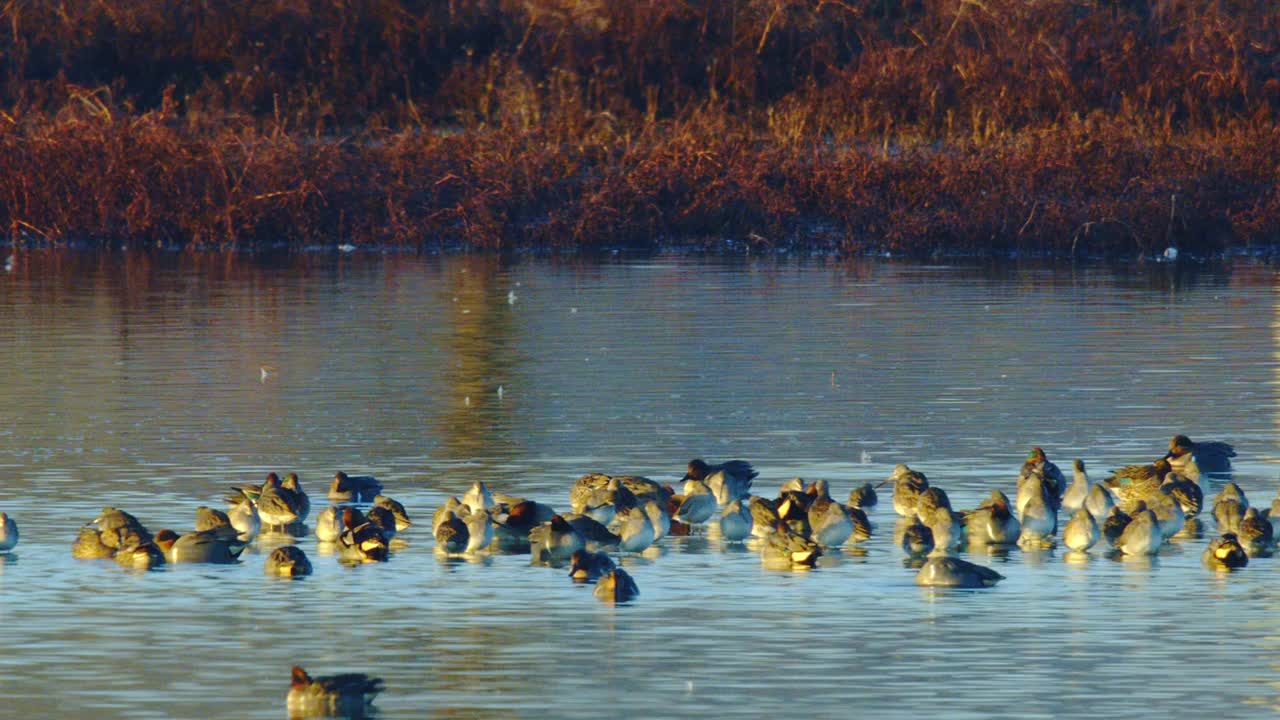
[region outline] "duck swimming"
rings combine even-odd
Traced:
[[[969,543],[976,545],[1011,545],[1017,543],[1021,530],[1021,523],[1012,513],[1008,497],[998,489],[992,491],[987,500],[976,509],[963,514],[964,527]]]
[[[879,484],[883,485],[892,483],[893,487],[892,501],[895,512],[900,516],[909,517],[915,514],[916,507],[920,494],[929,487],[929,482],[923,473],[911,470],[906,464],[897,464],[887,479]]]
[[[931,587],[968,588],[980,588],[991,587],[1004,578],[1004,576],[989,568],[949,555],[930,557],[919,570],[915,577],[916,585]]]
[[[617,566],[614,562],[605,552],[593,552],[585,550],[577,550],[570,557],[570,568],[569,575],[576,582],[594,582]]]
[[[689,462],[682,481],[701,480],[710,488],[720,506],[724,506],[733,499],[744,499],[749,497],[753,479],[759,475],[748,462],[741,460],[732,460],[718,464],[710,464],[701,459],[694,459]]]
[[[1198,484],[1202,475],[1207,474],[1221,477],[1231,473],[1231,458],[1236,457],[1236,452],[1230,444],[1223,442],[1194,442],[1185,435],[1179,434],[1170,439],[1168,453],[1165,457],[1174,471]]]
[[[301,666],[293,666],[289,692],[286,699],[288,713],[292,716],[312,717],[351,716],[361,717],[376,695],[384,689],[383,680],[360,673],[349,673],[312,678]]]
[[[382,507],[391,512],[394,518],[396,531],[401,532],[410,527],[412,523],[403,504],[398,501],[387,496],[379,494],[374,497],[373,501],[374,507]]]
[[[1071,483],[1066,489],[1062,497],[1061,507],[1073,513],[1082,507],[1090,490],[1090,486],[1084,462],[1077,458],[1073,463],[1073,478]]]
[[[606,572],[598,579],[593,593],[595,597],[606,602],[615,603],[627,602],[637,597],[640,593],[637,585],[632,577],[624,569],[616,568]]]
[[[731,501],[721,510],[719,522],[721,535],[724,540],[731,542],[739,542],[751,536],[753,525],[753,516],[749,507],[749,501],[745,502],[739,498]]]
[[[165,553],[166,560],[171,563],[217,563],[224,564],[235,563],[243,550],[244,546],[236,541],[236,534],[233,528],[226,527],[216,529],[191,532],[178,536],[172,531],[162,530],[156,534],[155,542]]]
[[[560,515],[554,515],[551,520],[532,529],[529,534],[529,539],[534,562],[547,563],[563,562],[570,558],[575,551],[585,549],[585,542],[581,535]]]
[[[1211,541],[1202,555],[1202,562],[1212,569],[1221,571],[1238,569],[1247,566],[1250,557],[1233,533],[1226,533]]]
[[[765,538],[761,546],[762,559],[766,565],[774,565],[795,568],[808,568],[814,566],[823,553],[817,544],[805,537],[792,531],[785,523],[780,521],[775,528],[775,532]]]
[[[351,476],[342,471],[337,471],[332,479],[327,495],[329,500],[340,503],[357,503],[372,502],[374,498],[382,492],[384,486],[374,476]]]
[[[19,541],[19,532],[16,522],[4,512],[0,512],[0,552],[7,552],[13,549]]]
[[[1080,508],[1073,515],[1063,530],[1062,536],[1063,542],[1069,549],[1079,552],[1085,552],[1101,539],[1101,532],[1097,523],[1087,509]]]
[[[850,491],[847,503],[849,507],[860,508],[864,510],[874,508],[878,502],[878,497],[874,486],[870,483],[865,483]]]
[[[272,551],[265,561],[264,568],[264,573],[271,576],[292,577],[308,575],[312,573],[312,566],[304,551],[295,545],[287,545],[279,547]]]
[[[1039,447],[1033,447],[1020,470],[1017,484],[1020,489],[1024,481],[1034,478],[1039,478],[1043,480],[1051,495],[1050,505],[1056,510],[1060,504],[1060,500],[1067,487],[1065,477],[1058,466],[1049,460],[1044,450]]]

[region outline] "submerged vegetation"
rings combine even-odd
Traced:
[[[1154,253],[1171,244],[1201,254],[1280,241],[1280,16],[1271,0],[634,0],[271,0],[254,3],[172,3],[159,0],[104,0],[92,3],[19,0],[0,9],[0,218],[12,242],[109,244],[124,241],[207,247],[331,243],[480,248],[636,246],[726,240],[749,246],[816,246],[846,252],[1039,252],[1055,254]]]

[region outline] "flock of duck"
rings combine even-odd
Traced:
[[[1032,449],[1018,475],[1014,501],[997,488],[975,509],[956,512],[945,491],[920,472],[901,464],[880,484],[853,488],[844,504],[832,498],[827,481],[786,480],[774,498],[752,494],[756,471],[741,459],[715,464],[693,459],[680,481],[680,491],[641,476],[584,475],[570,489],[567,513],[537,501],[493,491],[476,481],[461,498],[451,497],[433,512],[432,524],[436,553],[445,558],[492,553],[529,553],[534,564],[566,568],[574,582],[595,583],[594,596],[608,602],[627,602],[640,595],[637,584],[609,553],[641,553],[665,536],[704,533],[757,549],[766,567],[808,569],[827,551],[873,537],[867,510],[878,504],[877,489],[890,484],[896,520],[892,537],[917,567],[917,585],[982,589],[1004,579],[997,571],[955,556],[963,546],[1017,546],[1032,550],[1062,544],[1080,554],[1100,547],[1119,555],[1153,555],[1170,537],[1198,530],[1205,496],[1201,478],[1229,474],[1235,451],[1225,442],[1196,443],[1179,434],[1170,441],[1167,453],[1153,462],[1116,468],[1104,481],[1090,483],[1083,461],[1075,459],[1070,480],[1038,447]],[[152,533],[130,513],[110,506],[80,529],[71,551],[76,559],[112,559],[127,567],[148,569],[167,563],[234,563],[261,531],[305,533],[312,505],[296,474],[269,474],[263,484],[235,486],[226,499],[227,510],[197,507],[194,531],[181,534],[165,529]],[[412,524],[404,506],[387,495],[376,478],[337,472],[326,494],[332,504],[316,514],[313,531],[321,544],[347,563],[387,561],[394,537]],[[1244,567],[1252,557],[1271,553],[1275,541],[1270,516],[1280,512],[1280,496],[1266,509],[1253,508],[1236,482],[1226,482],[1211,505],[1217,533],[1201,556],[1205,565],[1221,572]],[[295,666],[286,703],[292,716],[357,714],[382,688],[382,680],[356,673],[314,678]],[[292,544],[275,548],[263,564],[267,575],[294,577],[312,573],[311,561],[300,547]],[[20,538],[15,520],[0,511],[0,553],[12,550]],[[1070,519],[1059,527],[1061,511]]]

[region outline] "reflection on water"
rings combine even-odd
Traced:
[[[969,548],[962,553],[1007,577],[991,591],[938,592],[913,586],[914,562],[893,542],[894,514],[886,496],[872,513],[873,539],[829,554],[812,572],[769,571],[749,544],[726,543],[712,530],[668,539],[648,553],[619,559],[642,589],[638,602],[612,608],[556,568],[530,567],[528,555],[436,559],[427,512],[474,481],[564,507],[572,480],[589,471],[637,473],[674,484],[690,457],[750,459],[761,472],[757,490],[771,495],[785,478],[828,479],[837,498],[906,461],[946,489],[956,507],[973,507],[997,486],[1009,493],[1028,447],[1042,445],[1061,466],[1080,456],[1098,481],[1108,468],[1158,457],[1174,432],[1237,445],[1236,479],[1264,507],[1276,491],[1280,318],[1273,271],[1262,265],[1051,266],[1033,263],[917,266],[880,261],[643,259],[599,263],[309,254],[260,263],[234,255],[24,253],[0,279],[0,468],[5,474],[0,506],[21,524],[22,544],[0,559],[0,689],[14,717],[280,717],[293,663],[319,675],[358,670],[385,678],[380,717],[817,716],[1049,716],[1145,716],[1152,707],[1177,707],[1180,714],[1239,714],[1243,705],[1280,706],[1276,684],[1239,671],[1239,653],[1275,650],[1265,629],[1280,603],[1269,556],[1227,576],[1206,570],[1199,555],[1216,532],[1207,512],[1154,558],[1119,558],[1105,550]],[[262,538],[233,566],[181,566],[140,573],[69,556],[77,528],[108,504],[127,508],[151,527],[187,528],[195,508],[271,471],[297,471],[315,499],[335,470],[376,474],[419,522],[398,536],[389,562],[346,567],[309,533]],[[269,548],[295,542],[312,557],[314,575],[282,583],[261,573]],[[1176,633],[1215,638],[1189,649]]]

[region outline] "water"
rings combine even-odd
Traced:
[[[828,478],[837,497],[907,461],[969,508],[995,486],[1009,492],[1028,447],[1039,444],[1063,467],[1082,457],[1096,480],[1111,466],[1154,459],[1175,432],[1237,445],[1236,480],[1264,507],[1277,492],[1277,302],[1274,270],[1245,260],[1214,268],[914,265],[875,261],[707,261],[673,258],[596,263],[314,255],[277,266],[215,256],[20,256],[0,278],[0,507],[19,520],[23,541],[0,566],[0,717],[281,718],[290,665],[319,674],[361,670],[385,678],[380,717],[915,717],[1148,717],[1155,707],[1179,716],[1238,715],[1280,706],[1275,670],[1278,559],[1256,559],[1244,571],[1221,577],[1199,564],[1207,537],[1175,541],[1151,561],[1066,560],[1061,551],[965,556],[996,568],[1008,578],[987,592],[921,590],[889,537],[894,515],[886,500],[872,513],[878,535],[807,573],[766,571],[756,553],[704,537],[664,539],[660,553],[623,560],[642,590],[635,604],[607,607],[556,570],[528,566],[528,556],[498,556],[475,563],[438,561],[428,529],[431,510],[475,481],[565,507],[571,482],[589,470],[676,480],[690,457],[751,459],[768,494],[787,477]],[[217,505],[228,484],[259,481],[267,470],[297,471],[319,505],[333,470],[376,474],[419,521],[389,563],[349,568],[317,553],[314,538],[300,540],[316,565],[313,577],[291,582],[263,576],[264,549],[250,548],[238,566],[177,566],[140,574],[69,557],[76,530],[106,504],[127,508],[151,527],[190,528],[197,504]]]

